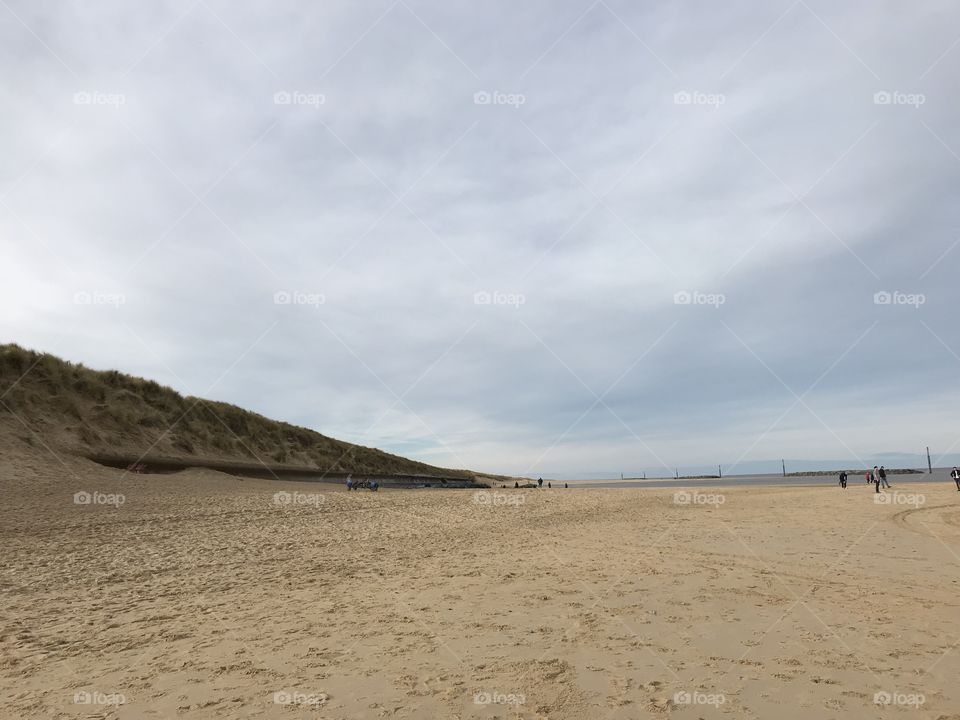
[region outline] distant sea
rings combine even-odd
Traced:
[[[788,476],[769,474],[736,475],[720,478],[679,479],[665,478],[642,480],[578,480],[574,481],[550,480],[553,484],[561,487],[565,481],[572,488],[605,488],[612,489],[623,488],[665,488],[759,486],[838,486],[839,474],[830,476]],[[894,475],[888,476],[888,480],[893,487],[905,484],[937,482],[949,483],[955,489],[953,482],[949,475],[952,468],[934,468],[933,473]],[[851,474],[848,478],[848,488],[867,485],[863,474]],[[544,478],[545,486],[548,479]]]

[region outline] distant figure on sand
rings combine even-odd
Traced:
[[[519,489],[519,486],[518,481],[515,481],[514,489]]]
[[[841,471],[839,477],[839,483],[841,488],[846,489],[847,485],[847,474],[845,471]]]
[[[960,491],[960,471],[956,466],[952,469],[951,476],[955,482],[957,486],[957,490]]]
[[[538,478],[538,487],[541,487],[542,489],[543,481],[542,476],[541,478]]]
[[[565,481],[564,486],[565,489],[569,488],[568,487],[568,485]],[[960,490],[960,481],[958,481],[958,490]],[[960,477],[959,475],[958,477]]]
[[[879,477],[881,482],[883,486],[889,489],[891,486],[889,482],[887,481],[887,477],[886,472],[884,466],[880,466],[879,471]]]
[[[548,481],[548,489],[551,489],[552,488],[552,484]]]
[[[346,479],[346,486],[348,491],[349,491],[353,490],[354,486],[354,482],[352,478],[352,475],[348,475]]]
[[[865,479],[867,484],[870,484],[872,481],[872,473],[868,471],[868,472],[865,473]]]
[[[879,471],[876,465],[873,470],[870,474],[872,481],[874,484],[876,493],[880,493],[880,480]]]

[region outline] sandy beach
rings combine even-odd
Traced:
[[[207,470],[137,477],[65,456],[62,464],[33,450],[8,454],[0,465],[0,515],[4,549],[0,716],[14,718],[556,718],[731,717],[744,718],[960,718],[960,494],[949,484],[914,484],[890,503],[877,504],[870,488],[723,488],[678,496],[667,490],[536,490],[346,492],[337,486],[238,479]],[[88,504],[75,503],[76,492],[87,492]]]

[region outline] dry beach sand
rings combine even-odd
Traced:
[[[437,490],[347,493],[337,486],[240,479],[197,469],[169,476],[131,476],[71,457],[59,461],[23,447],[0,459],[0,526],[3,540],[0,717],[9,718],[638,718],[960,718],[960,495],[950,484],[912,485],[904,492],[925,494],[923,505],[876,504],[868,487],[721,489],[723,504],[706,504],[708,496],[677,504],[672,490],[493,490],[478,499],[473,492]],[[80,490],[125,496],[122,506],[73,503]]]

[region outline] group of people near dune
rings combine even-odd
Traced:
[[[346,486],[348,491],[354,490],[358,490],[364,487],[376,492],[380,486],[376,480],[357,480],[353,479],[352,475],[348,475],[346,479]]]
[[[878,469],[876,465],[871,471],[867,471],[864,476],[867,484],[874,484],[876,494],[880,492],[881,486],[888,489],[892,487],[887,479],[887,473],[884,466],[880,465]],[[955,466],[950,473],[950,477],[954,480],[958,491],[960,491],[960,470]],[[847,488],[848,476],[846,471],[841,471],[839,477],[839,484],[841,488]]]

